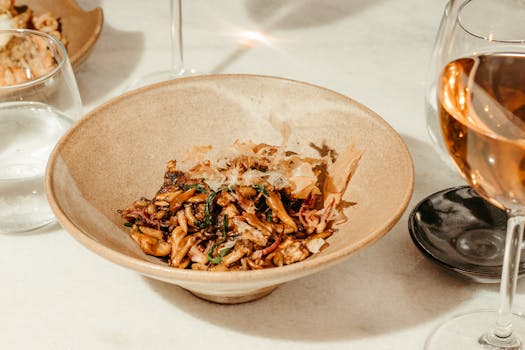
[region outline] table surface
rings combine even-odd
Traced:
[[[188,0],[183,3],[185,64],[207,73],[251,73],[287,77],[323,86],[349,96],[366,105],[383,117],[402,136],[412,155],[416,174],[414,194],[406,212],[396,226],[383,239],[328,270],[282,285],[270,295],[255,302],[229,306],[213,304],[199,299],[179,287],[143,277],[99,257],[79,244],[57,224],[29,233],[0,235],[0,349],[243,349],[421,349],[429,333],[441,322],[452,315],[474,308],[496,306],[497,286],[467,282],[446,273],[424,258],[412,243],[407,228],[408,214],[418,201],[437,190],[463,182],[440,161],[426,133],[423,97],[427,69],[433,42],[444,6],[444,0],[230,0],[226,1]],[[170,66],[169,5],[167,0],[146,1],[130,0],[83,0],[78,3],[85,8],[102,7],[105,19],[103,31],[95,48],[76,74],[85,112],[122,93],[130,82],[139,76]],[[522,281],[519,285],[515,302],[525,304]],[[263,34],[265,39],[257,41],[253,33]]]

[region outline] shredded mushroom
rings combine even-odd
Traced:
[[[352,147],[345,149],[333,163],[329,157],[318,158],[304,158],[275,146],[237,141],[228,152],[220,151],[223,156],[214,161],[206,159],[207,152],[213,151],[210,146],[197,147],[198,157],[188,156],[184,159],[200,160],[187,171],[179,170],[175,159],[168,162],[162,186],[152,199],[141,198],[135,201],[126,209],[119,211],[127,226],[131,227],[130,235],[146,254],[165,258],[172,267],[216,271],[249,270],[281,266],[301,261],[312,255],[320,252],[328,246],[326,239],[336,231],[334,224],[336,217],[341,218],[342,197],[361,157],[361,152]],[[324,168],[326,177],[321,176]]]

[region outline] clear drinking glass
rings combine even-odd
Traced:
[[[525,25],[525,2],[521,0],[462,0],[449,3],[441,29],[442,39],[438,39],[434,56],[434,64],[439,68],[436,75],[434,99],[436,110],[436,138],[449,155],[455,167],[469,184],[487,201],[507,211],[508,217],[500,291],[500,304],[496,312],[481,311],[464,314],[450,320],[439,327],[426,342],[426,349],[523,349],[522,340],[525,335],[525,319],[512,314],[512,310],[522,246],[523,231],[525,223]]]
[[[170,26],[171,56],[171,69],[167,70],[159,71],[154,72],[138,78],[131,83],[126,89],[129,90],[159,82],[170,80],[185,76],[189,76],[199,74],[196,69],[185,67],[184,63],[183,46],[182,15],[182,0],[170,0],[170,11],[171,15]]]
[[[45,196],[43,180],[43,176],[48,157],[57,141],[73,122],[81,116],[82,106],[78,89],[66,50],[60,41],[44,33],[23,29],[19,30],[0,30],[0,233],[28,231],[45,225],[55,220]]]

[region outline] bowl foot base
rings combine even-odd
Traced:
[[[247,292],[240,295],[215,295],[189,290],[192,294],[202,299],[216,303],[223,304],[236,304],[248,302],[257,300],[264,297],[268,295],[275,290],[279,286],[271,286]]]

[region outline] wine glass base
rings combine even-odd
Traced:
[[[138,78],[133,81],[124,91],[127,91],[139,88],[145,86],[165,81],[167,81],[183,77],[198,75],[201,74],[196,69],[190,68],[183,68],[176,70],[170,70],[154,72]]]
[[[413,242],[420,251],[434,263],[452,273],[475,282],[488,283],[499,283],[501,274],[505,241],[507,216],[506,212],[485,201],[468,186],[459,186],[438,192],[427,197],[414,207],[409,218],[409,229]],[[525,254],[523,254],[519,269],[519,277],[525,275]]]
[[[425,350],[516,350],[523,349],[522,342],[516,337],[504,339],[492,339],[491,335],[479,333],[485,331],[489,331],[494,327],[497,314],[494,310],[479,310],[459,315],[447,321],[434,330],[425,343]],[[512,318],[513,334],[520,336],[525,335],[525,318],[520,314],[514,314]]]

